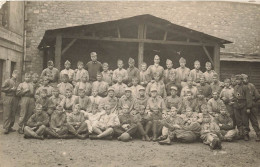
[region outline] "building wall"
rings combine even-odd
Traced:
[[[22,71],[23,49],[23,45],[24,15],[24,2],[5,2],[9,4],[8,5],[7,26],[0,26],[0,52],[1,70],[2,74],[0,75],[2,76],[1,80],[2,82],[6,79],[10,77],[13,69],[18,69],[16,70]]]
[[[144,2],[63,2],[54,2],[47,1],[43,2],[27,2],[26,8],[27,16],[26,26],[27,34],[27,41],[26,39],[27,50],[26,61],[29,62],[26,70],[30,70],[37,71],[39,74],[42,69],[42,61],[43,59],[37,48],[46,30],[79,25],[102,22],[124,18],[142,14],[150,14],[170,21],[176,24],[187,27],[234,42],[234,43],[226,46],[226,48],[220,51],[225,52],[251,53],[259,51],[260,28],[260,5],[230,2]]]

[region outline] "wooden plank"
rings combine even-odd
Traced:
[[[220,75],[220,46],[219,45],[215,45],[214,48],[214,59],[213,57],[214,61],[214,69],[218,75],[219,73]]]
[[[118,38],[121,38],[120,30],[118,26],[117,29]]]
[[[144,50],[144,42],[139,42],[138,49],[138,66],[140,69],[142,62],[143,64]],[[146,36],[146,29],[144,24],[140,24],[138,27],[138,39],[144,39]]]
[[[62,51],[61,55],[65,54],[65,53],[77,40],[78,39],[73,39]]]
[[[166,30],[164,36],[163,40],[166,41],[167,39],[168,30],[167,32]]]
[[[62,46],[62,37],[61,35],[57,35],[56,38],[55,53],[55,67],[60,70],[61,68],[61,60]]]
[[[203,45],[203,49],[210,61],[214,68],[214,63],[206,47],[204,46]]]
[[[177,41],[165,41],[161,40],[143,39],[127,38],[123,38],[105,37],[98,37],[88,36],[70,35],[64,35],[63,38],[73,38],[80,39],[93,40],[108,41],[125,42],[140,42],[149,43],[166,44],[181,45],[198,46],[214,46],[214,44],[210,43],[195,42]]]

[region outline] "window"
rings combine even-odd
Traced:
[[[0,7],[1,7],[0,12],[0,26],[2,27],[6,27],[4,28],[8,27],[8,2],[4,2],[4,4],[1,4],[3,2],[0,2]]]
[[[12,76],[13,71],[14,71],[16,66],[16,62],[11,62],[11,66],[10,77]]]

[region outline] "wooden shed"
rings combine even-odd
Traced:
[[[181,26],[172,23],[166,20],[147,14],[117,20],[92,24],[49,30],[46,31],[38,47],[42,53],[44,62],[43,66],[46,67],[46,62],[49,60],[54,60],[56,67],[60,69],[66,60],[72,61],[72,68],[76,68],[76,63],[80,60],[86,63],[90,60],[89,53],[93,51],[97,52],[99,61],[104,62],[108,62],[112,70],[116,68],[116,60],[121,59],[126,63],[129,57],[134,58],[139,66],[142,62],[146,62],[148,65],[153,64],[153,58],[157,53],[161,58],[161,65],[165,66],[166,59],[172,59],[175,68],[178,67],[180,57],[186,58],[188,67],[193,68],[193,61],[198,60],[202,63],[202,71],[206,61],[211,61],[216,72],[220,74],[220,47],[224,47],[224,44],[228,44],[232,42],[222,39],[197,31]]]

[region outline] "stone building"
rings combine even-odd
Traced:
[[[24,2],[17,2],[11,1],[13,2],[5,2],[2,6],[0,10],[0,90],[2,84],[4,80],[10,77],[13,70],[16,69],[20,71],[22,71],[23,54],[24,46],[24,11]]]

